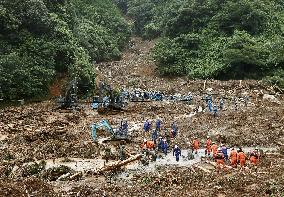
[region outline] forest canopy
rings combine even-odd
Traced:
[[[153,51],[153,57],[157,62],[159,71],[161,75],[180,76],[185,75],[191,78],[242,79],[248,78],[257,79],[265,78],[279,85],[284,85],[284,38],[284,1],[276,0],[181,0],[177,1],[165,0],[127,0],[128,15],[133,18],[134,24],[135,32],[147,39],[159,39]],[[127,1],[121,0],[121,3]]]
[[[42,97],[47,95],[49,86],[57,76],[65,75],[70,79],[77,77],[80,79],[81,90],[86,90],[93,85],[94,78],[95,74],[92,67],[93,62],[106,61],[120,58],[122,50],[130,35],[130,29],[116,5],[110,0],[12,0],[0,0],[0,93],[4,98],[9,99]]]

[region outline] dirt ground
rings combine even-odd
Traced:
[[[116,88],[152,90],[158,90],[168,94],[180,93],[185,94],[191,92],[193,96],[193,103],[177,102],[158,102],[132,103],[121,113],[104,115],[100,115],[87,104],[81,104],[82,110],[78,111],[58,110],[53,100],[16,107],[8,107],[0,110],[0,196],[151,196],[284,196],[284,97],[280,90],[266,85],[259,81],[247,80],[240,81],[188,80],[184,78],[163,78],[156,75],[154,63],[149,56],[149,51],[153,46],[155,42],[143,41],[138,38],[133,38],[134,46],[126,51],[121,61],[98,64],[95,69],[100,73],[99,77],[105,79]],[[90,125],[104,119],[108,119],[113,127],[118,127],[121,120],[128,120],[131,142],[126,144],[126,150],[131,155],[140,154],[140,145],[145,137],[150,138],[149,134],[143,135],[143,123],[147,118],[154,123],[157,118],[162,119],[162,130],[169,129],[172,122],[176,121],[178,128],[178,136],[170,142],[170,149],[177,143],[183,151],[190,149],[190,143],[194,137],[199,137],[203,146],[207,135],[211,136],[215,142],[225,143],[228,147],[239,146],[245,147],[249,150],[257,146],[266,151],[260,162],[256,173],[250,165],[243,173],[236,169],[228,169],[218,174],[212,163],[207,163],[202,157],[204,153],[199,153],[197,162],[190,162],[183,158],[185,165],[176,164],[171,161],[171,155],[145,167],[140,162],[135,162],[117,171],[96,175],[92,172],[104,165],[105,147],[110,147],[114,156],[112,162],[118,159],[118,144],[96,144],[91,138]],[[207,94],[213,94],[213,101],[217,104],[222,96],[225,101],[225,110],[218,112],[216,119],[205,107],[202,98]],[[107,137],[106,133],[98,133],[98,138]],[[250,99],[245,107],[244,99],[246,96]],[[199,106],[199,112],[193,111]]]

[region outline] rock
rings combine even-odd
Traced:
[[[274,103],[280,104],[279,100],[273,95],[265,94],[263,96],[263,100],[267,100]]]

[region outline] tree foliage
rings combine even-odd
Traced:
[[[130,30],[128,25],[115,5],[111,0],[12,0],[1,0],[0,6],[0,90],[5,98],[9,99],[41,97],[47,95],[49,86],[57,75],[61,73],[67,74],[70,79],[76,76],[80,78],[80,83],[85,90],[92,85],[93,79],[95,74],[92,68],[92,63],[106,60],[119,59],[124,45],[128,39],[130,34]]]
[[[154,58],[157,62],[160,73],[164,75],[186,75],[191,78],[254,78],[258,79],[271,75],[279,76],[274,73],[281,73],[284,68],[283,55],[284,41],[284,6],[283,1],[275,0],[183,0],[176,1],[164,0],[149,0],[145,1],[135,0],[128,0],[128,14],[134,19],[136,32],[148,39],[160,38],[152,53]]]

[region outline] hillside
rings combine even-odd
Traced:
[[[129,26],[116,6],[111,0],[96,0],[92,1],[82,0],[58,0],[54,1],[44,0],[16,0],[12,1],[8,0],[4,0],[0,2],[0,37],[0,97],[6,100],[17,99],[29,99],[46,97],[48,94],[48,89],[55,79],[66,78],[68,82],[76,77],[79,79],[80,93],[84,93],[94,87],[94,81],[95,75],[92,65],[96,62],[106,61],[120,58],[123,49],[129,38],[130,32]]]

